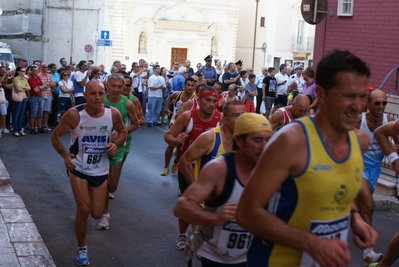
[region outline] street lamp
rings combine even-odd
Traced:
[[[253,43],[252,62],[252,69],[254,70],[255,51],[256,39],[257,26],[257,22],[258,6],[259,0],[255,0],[256,2],[256,9],[255,20],[254,37]]]

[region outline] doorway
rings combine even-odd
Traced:
[[[171,64],[170,62],[171,69],[173,68],[173,64],[175,61],[179,62],[180,67],[181,66],[184,65],[185,61],[187,58],[187,48],[178,48],[172,47],[171,50]]]

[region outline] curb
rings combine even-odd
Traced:
[[[3,163],[0,158],[0,267],[7,266],[40,266],[51,267],[56,266],[33,221],[20,196],[16,194],[10,184],[10,178]]]

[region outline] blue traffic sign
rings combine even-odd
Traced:
[[[101,31],[101,39],[108,39],[106,40],[110,39],[110,31]]]
[[[100,39],[98,39],[97,44],[99,46],[112,46],[112,40]]]

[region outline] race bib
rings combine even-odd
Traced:
[[[350,222],[350,218],[349,214],[340,218],[328,221],[311,221],[309,229],[309,232],[316,235],[320,238],[338,239],[342,241],[347,241],[347,238],[349,230]],[[320,267],[308,253],[304,252],[302,256],[302,260],[300,266],[301,267]]]
[[[103,165],[102,157],[106,152],[106,147],[102,148],[98,148],[86,147],[84,148],[83,161],[83,169],[90,170],[98,168],[101,168]]]
[[[217,247],[217,253],[227,258],[235,258],[245,256],[249,247],[251,243],[252,235],[241,227],[234,221],[230,221],[225,225],[223,226],[219,237],[219,241]]]

